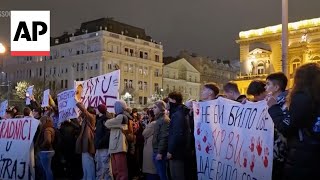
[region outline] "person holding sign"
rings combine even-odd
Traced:
[[[219,93],[219,89],[218,86],[214,83],[208,83],[204,85],[203,88],[201,92],[201,100],[205,101],[217,99],[216,98]]]
[[[94,157],[95,153],[94,138],[94,134],[96,123],[96,113],[93,107],[89,106],[88,105],[87,110],[81,102],[81,100],[76,97],[75,98],[77,107],[79,108],[81,112],[80,116],[83,120],[81,126],[81,131],[76,143],[76,151],[78,154],[82,154],[83,179],[90,180],[95,180],[95,168]]]

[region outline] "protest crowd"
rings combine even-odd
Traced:
[[[33,139],[34,151],[31,151],[35,159],[30,162],[34,170],[30,170],[32,176],[36,179],[43,179],[50,180],[54,179],[119,180],[137,180],[141,179],[152,180],[198,180],[199,165],[197,155],[195,136],[194,107],[194,103],[208,102],[212,100],[223,98],[242,104],[265,101],[268,107],[268,112],[274,123],[274,132],[273,153],[269,152],[273,158],[272,165],[272,179],[302,179],[308,177],[319,179],[318,166],[320,158],[320,65],[315,63],[309,63],[298,68],[295,74],[292,88],[287,91],[288,78],[281,72],[271,74],[264,80],[253,80],[248,87],[246,95],[241,95],[236,84],[228,81],[221,90],[214,82],[205,84],[202,88],[200,101],[192,100],[184,100],[180,92],[170,92],[167,98],[157,101],[151,106],[139,111],[138,109],[128,107],[124,100],[115,100],[113,112],[109,112],[106,104],[100,104],[96,107],[86,107],[78,96],[74,97],[75,103],[80,113],[78,117],[59,121],[59,99],[49,96],[49,106],[43,108],[32,95],[29,96],[30,104],[22,110],[17,107],[8,108],[5,115],[1,121],[8,119],[31,117],[38,119],[40,123]]]

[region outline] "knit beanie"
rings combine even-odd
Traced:
[[[163,113],[166,109],[166,103],[164,101],[160,100],[158,101],[156,101],[155,104]]]
[[[125,102],[126,101],[121,100],[117,100],[115,103],[114,108],[116,114],[122,114],[125,110],[126,108],[127,110],[127,106]]]
[[[99,106],[97,107],[99,112],[102,114],[106,114],[107,109],[106,105],[102,104],[99,104],[101,105],[97,105]]]

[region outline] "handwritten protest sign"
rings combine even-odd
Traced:
[[[104,104],[107,106],[107,110],[110,112],[114,112],[114,105],[115,101],[119,98],[119,89],[120,83],[119,85],[120,77],[120,70],[118,70],[110,73],[92,78],[83,82],[83,85],[81,85],[77,87],[77,91],[81,91],[81,99],[85,106],[85,107],[90,106],[96,107],[100,104]]]
[[[273,156],[273,139],[274,133],[272,120],[268,113],[268,108],[265,101],[254,103],[243,104],[222,98],[215,100],[206,102],[194,103],[193,107],[194,111],[195,131],[194,130],[197,161],[198,179],[228,179],[232,180],[237,179],[241,179],[271,180]]]
[[[50,89],[48,89],[44,91],[43,94],[43,98],[41,107],[48,107],[49,105],[49,99],[50,93]]]
[[[0,117],[4,117],[6,113],[6,109],[8,108],[8,100],[3,101],[0,105]]]
[[[78,116],[78,108],[76,107],[75,94],[75,90],[73,89],[69,90],[67,90],[60,93],[59,93],[57,98],[58,100],[59,118],[59,123],[64,121],[68,119],[77,118]]]
[[[30,100],[29,96],[30,98],[33,94],[33,87],[35,86],[29,86],[26,91],[26,98],[27,96],[26,101],[26,105],[30,105]]]
[[[0,163],[0,179],[28,179],[29,174],[30,152],[30,147],[33,141],[34,136],[36,131],[39,124],[38,120],[31,118],[22,118],[20,119],[11,119],[0,121],[0,158],[1,156]]]

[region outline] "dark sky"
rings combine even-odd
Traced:
[[[128,24],[140,27],[145,29],[148,35],[152,36],[156,41],[160,42],[164,45],[165,55],[176,56],[180,50],[185,49],[206,56],[225,59],[238,59],[239,55],[239,48],[235,41],[238,37],[239,31],[279,24],[281,23],[281,0],[49,0],[0,0],[0,10],[51,10],[51,36],[61,35],[65,31],[73,32],[75,28],[80,27],[81,22],[97,19],[103,17],[113,17],[117,20]],[[320,17],[320,0],[289,0],[289,21],[295,21],[310,18]],[[0,18],[0,42],[9,43],[9,18]]]

